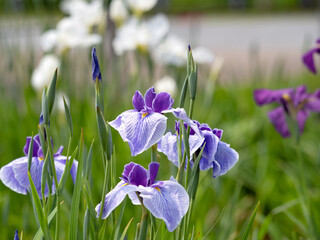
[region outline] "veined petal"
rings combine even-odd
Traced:
[[[111,126],[116,128],[119,132],[121,136],[124,141],[128,142],[130,147],[132,156],[136,156],[149,148],[160,140],[166,130],[166,126],[167,118],[159,113],[150,113],[143,117],[142,113],[134,111],[129,113],[127,110],[126,114],[120,114],[121,123],[119,126],[119,117],[113,122],[110,123]]]
[[[139,111],[142,111],[140,110],[144,109],[145,103],[144,99],[142,95],[139,91],[136,91],[132,99],[132,103],[135,109]]]
[[[113,190],[108,193],[105,198],[104,206],[102,215],[102,219],[103,219],[107,218],[112,211],[123,201],[126,195],[132,192],[138,191],[138,187],[133,185],[130,185],[124,182],[125,181],[120,181]],[[96,207],[95,209],[97,213],[97,217],[99,217],[99,216],[101,204],[100,202]]]
[[[215,159],[213,162],[213,177],[217,177],[218,176],[223,175],[234,166],[237,161],[238,161],[239,157],[238,153],[227,144],[221,141],[219,141],[217,151],[215,155]]]
[[[283,97],[284,94],[288,94],[291,96],[293,95],[294,91],[294,89],[289,88],[287,89],[274,90],[266,89],[258,89],[254,91],[253,96],[254,94],[254,99],[257,105],[261,106],[267,104],[274,102],[276,102],[280,103],[280,101]]]
[[[169,132],[165,134],[158,143],[157,148],[158,151],[163,153],[167,156],[168,160],[172,161],[178,168],[178,159],[177,140],[177,136],[175,135],[171,135],[173,134]]]
[[[163,186],[155,188],[151,186],[152,187],[139,187],[140,196],[143,200],[145,207],[157,218],[161,219],[165,222],[169,232],[175,231],[182,218],[186,213],[189,207],[189,197],[186,191],[181,185],[174,181],[163,181]]]
[[[278,107],[268,113],[268,116],[270,120],[274,126],[277,132],[278,131],[282,136],[283,137],[290,137],[290,134],[286,121],[284,109],[282,107]]]
[[[153,184],[158,172],[160,164],[157,162],[153,162],[148,165],[149,172],[148,170],[149,175],[148,178],[149,179],[148,182],[148,186]]]
[[[18,164],[25,164],[27,167],[28,162],[28,158],[26,157],[22,157],[15,160],[4,166],[0,169],[0,178],[4,185],[5,185],[12,190],[18,193],[27,195],[26,194],[28,189],[21,185],[17,179],[16,180],[15,174],[13,170],[13,165]]]
[[[203,132],[205,140],[205,144],[203,152],[200,160],[199,165],[201,171],[204,171],[212,167],[212,162],[214,161],[218,146],[219,140],[219,138],[211,131],[204,130]]]
[[[167,110],[172,106],[173,102],[173,101],[169,93],[165,92],[158,93],[154,100],[152,104],[152,108],[154,112],[156,112],[160,113],[165,110]]]

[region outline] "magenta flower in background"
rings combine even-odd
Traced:
[[[128,110],[122,113],[113,121],[109,123],[109,124],[118,131],[124,141],[128,143],[130,147],[132,156],[136,156],[146,150],[159,141],[164,134],[166,129],[167,118],[162,114],[167,113],[171,113],[176,117],[191,125],[195,125],[187,116],[185,110],[181,108],[172,108],[174,100],[171,98],[170,94],[166,92],[156,93],[153,87],[150,87],[146,92],[144,96],[138,91],[136,91],[133,97],[132,102],[134,109]]]
[[[317,73],[314,61],[314,54],[320,54],[320,37],[316,42],[316,47],[313,48],[304,54],[302,57],[303,62],[305,65],[311,72],[315,74]]]
[[[186,213],[189,207],[189,196],[183,187],[176,181],[174,179],[166,181],[155,181],[159,167],[159,163],[153,162],[149,164],[149,170],[147,170],[138,164],[131,162],[125,166],[122,174],[121,181],[117,184],[115,188],[106,195],[104,205],[102,216],[103,219],[107,218],[112,211],[123,201],[126,195],[128,195],[134,205],[142,205],[138,197],[139,196],[143,204],[150,212],[153,215],[157,218],[164,220],[169,231],[171,232],[175,230],[183,217]],[[95,207],[98,218],[100,211],[101,203]]]
[[[18,193],[26,195],[30,189],[30,185],[27,172],[28,170],[28,151],[31,140],[31,137],[27,137],[26,143],[23,149],[25,156],[17,159],[4,166],[0,170],[0,178],[3,183],[12,190]],[[32,160],[30,172],[33,181],[38,193],[39,197],[42,198],[41,189],[41,180],[42,172],[44,161],[44,157],[40,142],[39,135],[36,135],[33,139],[33,147]],[[56,170],[57,177],[59,182],[64,170],[65,166],[67,157],[62,155],[61,154],[63,150],[63,145],[58,150],[54,155],[54,162]],[[71,176],[74,182],[75,181],[78,163],[75,159],[70,171]],[[44,194],[46,198],[49,193],[48,186],[46,185]],[[55,186],[53,182],[52,189],[52,193],[56,192],[55,191]]]
[[[193,163],[192,155],[199,153],[204,146],[203,152],[201,158],[199,162],[199,167],[201,171],[204,171],[213,168],[213,177],[215,177],[226,174],[235,164],[238,161],[239,157],[238,153],[233,149],[228,144],[221,141],[223,130],[217,129],[211,129],[208,124],[203,123],[201,124],[196,121],[192,122],[196,125],[191,126],[189,138],[189,144],[191,160],[190,163],[192,167]],[[168,132],[158,143],[158,151],[164,153],[168,158],[171,161],[178,167],[178,147],[179,135],[174,134]],[[176,122],[176,132],[179,134],[180,130],[180,126],[179,122]],[[199,130],[201,134],[196,134],[195,130]],[[182,141],[182,153],[184,150],[184,146]],[[183,125],[187,128],[187,123]]]
[[[311,111],[312,112],[320,112],[320,89],[316,90],[313,94],[306,93],[306,86],[302,85],[294,89],[292,88],[276,90],[262,89],[258,89],[254,91],[254,99],[257,105],[260,106],[271,103],[276,102],[281,105],[268,113],[268,117],[274,126],[276,130],[280,133],[282,137],[290,137],[291,135],[288,125],[286,121],[286,115],[295,121],[299,126],[300,135],[304,130],[305,123]]]

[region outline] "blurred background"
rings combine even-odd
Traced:
[[[301,58],[306,51],[315,46],[316,39],[320,36],[320,2],[315,0],[159,0],[155,7],[144,13],[143,18],[149,19],[161,13],[166,15],[169,23],[165,36],[177,35],[182,43],[182,54],[187,54],[187,42],[193,47],[201,46],[207,49],[199,55],[199,85],[193,118],[225,131],[222,140],[230,144],[240,155],[239,163],[225,175],[213,180],[212,171],[202,172],[192,222],[201,240],[208,232],[208,239],[239,239],[257,201],[261,204],[249,239],[308,239],[308,225],[302,214],[298,199],[296,174],[299,170],[296,163],[297,146],[294,139],[282,139],[268,120],[266,114],[274,106],[257,107],[253,100],[253,90],[257,88],[269,88],[273,89],[293,87],[305,84],[310,92],[314,92],[320,85],[319,75],[312,75],[303,64]],[[72,14],[72,10],[63,10],[63,0],[0,0],[0,167],[22,156],[26,137],[36,133],[41,106],[41,93],[45,84],[37,84],[45,74],[51,76],[54,68],[59,66],[59,78],[58,87],[60,94],[68,98],[74,125],[75,139],[79,139],[80,129],[84,129],[85,144],[87,150],[93,138],[98,139],[94,103],[94,85],[91,79],[91,46],[96,46],[101,68],[105,94],[105,118],[110,121],[122,112],[132,108],[131,99],[136,89],[143,93],[151,86],[158,84],[158,89],[164,89],[157,83],[165,76],[171,76],[170,89],[177,105],[182,83],[186,75],[186,60],[182,57],[182,63],[174,64],[174,56],[159,60],[152,50],[163,49],[164,37],[158,45],[139,44],[119,55],[113,43],[121,28],[116,20],[111,19],[109,1],[101,5],[103,23],[90,27],[90,43],[69,46],[65,48],[55,47],[49,50],[44,46],[51,41],[42,39],[45,32],[57,28],[62,19]],[[38,228],[34,219],[30,198],[13,192],[0,182],[0,236],[3,240],[12,238],[15,230],[23,231],[24,239],[32,239]],[[303,155],[312,215],[319,235],[320,223],[320,205],[319,173],[320,167],[319,114],[314,114],[308,119],[299,149]],[[113,131],[113,141],[116,149],[117,171],[119,177],[124,165],[131,161],[140,162],[145,168],[150,161],[150,151],[132,158],[128,145],[124,143],[117,132]],[[64,112],[58,97],[51,120],[55,151],[61,145],[67,146],[68,134]],[[99,202],[102,189],[103,177],[100,148],[96,140],[94,151],[92,192],[95,203]],[[73,185],[70,177],[64,196],[62,225],[68,223]],[[176,173],[176,168],[160,153],[160,179],[168,179]],[[47,53],[58,55],[58,61],[52,60],[49,68],[36,79],[34,71]],[[139,222],[140,210],[128,202],[123,227],[135,215],[133,226]],[[159,54],[167,56],[176,51],[181,45],[178,39],[167,52]],[[174,119],[169,118],[168,130],[172,131]],[[133,227],[128,230],[128,239],[132,239],[134,232]],[[61,230],[62,240],[68,236],[67,230]],[[66,32],[72,32],[76,27],[71,26]],[[75,140],[72,144],[73,148],[79,143]],[[127,14],[135,14],[132,8]],[[86,209],[82,206],[81,217]],[[223,209],[223,214],[216,224]]]

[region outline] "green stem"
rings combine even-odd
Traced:
[[[158,162],[157,155],[157,144],[154,144],[151,149],[152,150],[151,155],[151,162]]]
[[[101,202],[99,216],[98,220],[99,226],[100,229],[101,225],[101,219],[104,207],[105,197],[107,189],[108,182],[109,170],[109,164],[108,162],[110,161],[105,161],[106,158],[104,152],[103,155],[103,160],[106,164],[104,180],[103,190],[101,200]],[[103,153],[103,148],[102,151]],[[99,230],[98,228],[98,232]]]

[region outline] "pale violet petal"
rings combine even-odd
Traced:
[[[175,135],[171,135],[173,134],[169,132],[165,134],[158,143],[157,149],[158,151],[163,153],[167,156],[168,160],[172,161],[178,168],[178,159],[177,140],[177,136]]]
[[[156,188],[152,187],[146,187],[140,186],[139,188],[140,196],[143,200],[145,207],[157,218],[161,219],[165,222],[169,232],[171,232],[175,230],[188,210],[189,206],[189,197],[186,191],[181,185],[176,182],[172,181],[163,181],[163,186]]]
[[[237,161],[238,161],[239,157],[238,153],[227,144],[221,141],[219,141],[217,151],[215,155],[215,159],[213,163],[213,177],[216,177],[224,174],[234,166]]]
[[[102,219],[103,219],[107,218],[112,211],[123,201],[126,195],[132,192],[138,191],[138,187],[133,185],[129,185],[123,181],[120,181],[113,190],[108,193],[105,198],[105,201],[102,215]],[[95,209],[97,213],[97,217],[99,216],[101,203],[99,203],[96,207]]]
[[[217,151],[219,140],[219,139],[212,131],[204,130],[203,132],[205,140],[205,144],[203,152],[200,160],[199,165],[201,171],[204,171],[212,167],[212,164],[215,159],[215,155]]]

